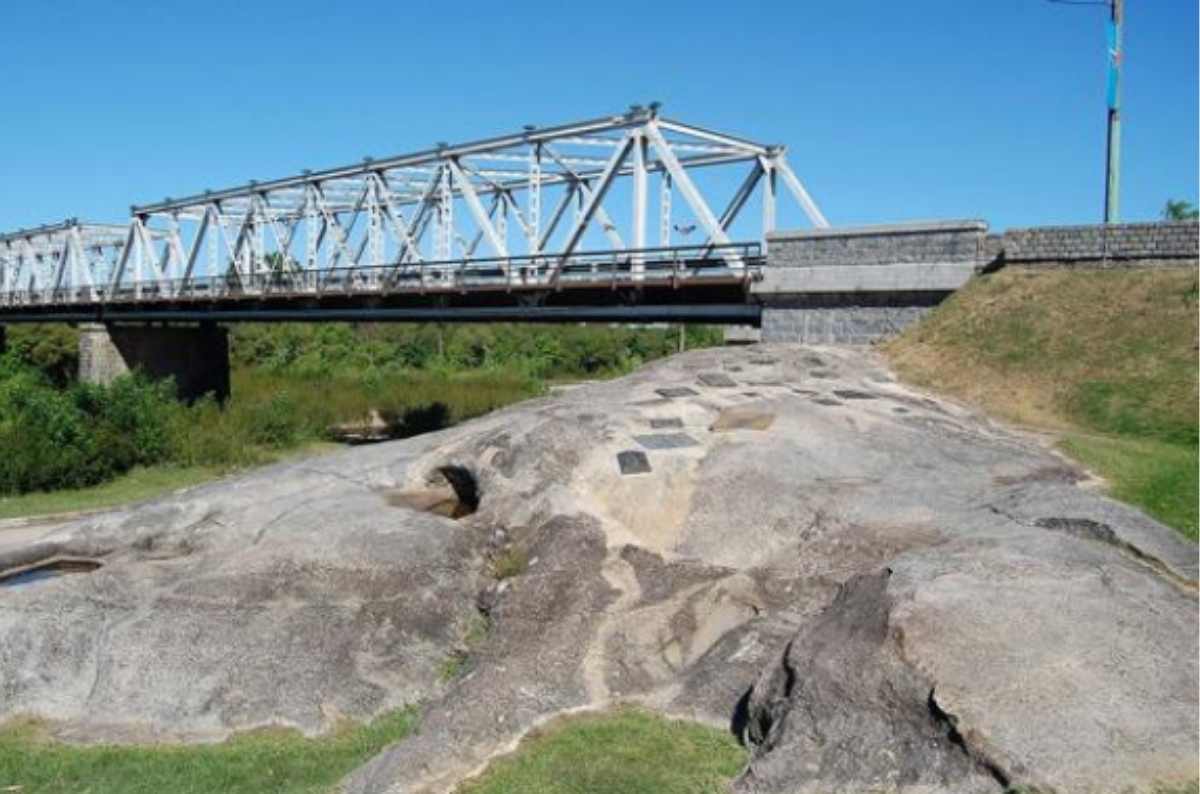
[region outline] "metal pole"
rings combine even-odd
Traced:
[[[1104,219],[1106,224],[1119,222],[1121,121],[1120,116],[1120,86],[1123,63],[1123,42],[1124,0],[1110,0],[1111,17],[1108,30],[1109,44],[1109,63],[1107,101],[1107,156]]]

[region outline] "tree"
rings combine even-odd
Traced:
[[[1172,221],[1193,220],[1200,218],[1200,211],[1190,201],[1184,200],[1168,200],[1163,211],[1162,215],[1164,219]]]

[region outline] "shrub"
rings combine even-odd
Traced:
[[[26,372],[6,379],[0,386],[0,448],[5,451],[0,457],[0,491],[11,493],[88,485],[102,480],[111,473],[110,459],[103,455],[88,425],[87,416],[77,407],[69,394],[53,389],[33,372]]]
[[[252,403],[243,413],[243,436],[251,442],[275,449],[284,449],[295,445],[303,433],[296,403],[284,392],[273,394],[266,402]]]

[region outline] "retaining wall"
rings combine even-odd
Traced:
[[[987,225],[980,220],[913,223],[783,232],[768,236],[768,257],[762,280],[751,287],[752,297],[763,305],[760,334],[762,341],[820,344],[841,343],[864,344],[896,333],[919,318],[973,276],[983,262]]]
[[[993,266],[1018,265],[1025,267],[1074,267],[1103,268],[1180,266],[1196,261],[1200,253],[1200,225],[1195,221],[1136,223],[1075,226],[1055,226],[1009,229],[999,239],[999,250],[993,257]]]
[[[760,337],[763,341],[814,343],[865,343],[893,335],[919,318],[979,272],[1010,266],[1039,268],[1093,268],[1196,267],[1200,248],[1200,226],[1196,221],[1022,228],[990,235],[983,221],[962,220],[781,232],[767,236],[767,261],[761,281],[751,286],[751,297],[762,306]]]

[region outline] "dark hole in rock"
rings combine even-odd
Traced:
[[[877,399],[876,395],[862,391],[849,389],[847,390],[834,390],[834,395],[840,398],[850,400],[872,400]]]
[[[737,702],[731,716],[729,729],[732,734],[743,747],[748,745],[746,733],[750,722],[749,702],[753,691],[752,687],[747,689]]]
[[[480,495],[475,477],[466,467],[452,464],[440,467],[438,471],[447,481],[455,493],[461,505],[467,509],[468,513],[474,513],[478,508],[480,501]]]
[[[0,587],[19,587],[70,574],[90,573],[100,568],[102,564],[94,560],[73,558],[58,558],[42,562],[35,565],[0,574]]]
[[[836,377],[835,373],[828,371],[819,371],[815,370],[809,373],[810,377],[818,379],[830,379]]]
[[[1012,485],[1036,482],[1052,482],[1075,483],[1083,479],[1082,473],[1077,470],[1064,466],[1056,466],[1052,465],[1038,468],[1034,470],[1020,475],[995,477],[993,481],[998,485]],[[1067,521],[1071,519],[1039,519],[1039,526],[1054,529],[1062,528],[1051,524],[1044,524],[1040,521],[1054,522],[1059,521]]]
[[[663,433],[661,434],[651,434],[635,435],[634,440],[639,444],[647,449],[658,450],[683,448],[697,446],[698,442],[687,433]]]
[[[651,418],[649,422],[650,428],[657,429],[682,428],[683,424],[682,419],[675,417],[669,418]]]
[[[817,404],[825,406],[840,406],[843,404],[836,400],[829,398],[825,397],[822,397],[812,400]]]
[[[617,453],[617,462],[622,475],[627,475],[647,473],[651,472],[651,467],[645,453],[638,450],[628,450]]]
[[[1084,518],[1049,517],[1036,519],[1034,523],[1041,528],[1062,532],[1087,539],[1113,544],[1117,543],[1117,536],[1113,529],[1107,524]]]
[[[429,480],[429,487],[418,490],[395,491],[386,495],[387,502],[393,506],[406,507],[455,519],[462,518],[477,512],[481,497],[475,477],[465,466],[453,465],[440,466]]]
[[[697,380],[702,384],[710,387],[723,388],[729,388],[736,387],[737,383],[731,378],[723,373],[715,372],[709,373],[701,373],[697,376]]]
[[[672,403],[671,399],[664,397],[659,397],[645,400],[635,401],[627,404],[636,407],[652,407],[666,405]]]
[[[665,387],[654,390],[661,396],[667,398],[676,398],[692,396],[697,396],[699,392],[687,387]]]

